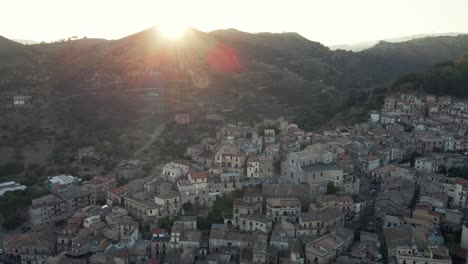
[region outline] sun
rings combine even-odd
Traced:
[[[177,40],[182,38],[187,30],[188,27],[182,24],[174,22],[170,22],[172,23],[162,23],[158,25],[158,31],[165,37],[172,40]]]

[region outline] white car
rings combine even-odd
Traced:
[[[4,253],[2,248],[1,250],[0,248],[0,255]]]

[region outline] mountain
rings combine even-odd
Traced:
[[[450,36],[454,36],[466,34],[467,33],[462,33],[448,32],[450,33],[428,34],[420,34],[402,37],[385,39],[378,41],[366,41],[354,43],[342,44],[334,45],[330,46],[330,49],[335,50],[339,49],[348,50],[356,52],[366,49],[370,48],[375,45],[382,41],[395,43],[408,41],[416,39],[429,37]]]
[[[382,91],[402,75],[430,69],[436,64],[457,59],[468,52],[468,35],[429,37],[397,43],[383,42],[361,52],[339,50],[333,51],[318,42],[311,41],[295,33],[247,33],[233,29],[204,32],[189,28],[182,40],[169,40],[160,34],[157,28],[151,28],[123,38],[115,40],[93,39],[81,39],[31,45],[25,45],[0,37],[0,106],[4,107],[0,119],[0,140],[2,153],[11,153],[0,156],[0,163],[10,160],[15,154],[24,156],[24,163],[42,163],[50,160],[63,161],[69,158],[68,154],[80,146],[95,145],[106,150],[108,155],[129,159],[135,150],[144,145],[158,124],[172,120],[175,114],[189,113],[195,124],[202,122],[206,114],[217,114],[229,121],[242,121],[284,116],[309,129],[318,129],[335,115],[345,112],[360,102],[364,102],[375,91]],[[32,103],[24,108],[11,108],[11,98],[17,95],[32,95]],[[35,146],[42,155],[31,156],[26,149]]]

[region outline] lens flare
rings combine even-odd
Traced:
[[[169,39],[175,40],[180,39],[183,37],[188,27],[184,25],[179,23],[173,22],[169,23],[162,23],[158,25],[158,31],[165,37]]]

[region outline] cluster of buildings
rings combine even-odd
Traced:
[[[386,124],[404,123],[412,126],[416,133],[421,136],[421,145],[419,145],[417,151],[425,155],[430,154],[433,150],[442,151],[461,151],[467,148],[466,131],[468,128],[468,101],[455,99],[449,96],[420,95],[408,94],[402,94],[400,95],[385,98],[385,102],[381,113],[374,113],[373,120],[380,120],[381,123]]]
[[[5,242],[5,253],[26,263],[41,263],[47,258],[48,263],[136,263],[294,263],[298,264],[353,263],[453,263],[441,232],[460,231],[464,219],[463,212],[467,207],[468,180],[447,175],[447,170],[466,167],[466,122],[441,122],[441,115],[465,117],[466,109],[461,102],[454,102],[445,97],[403,95],[386,99],[382,112],[372,112],[368,123],[337,127],[319,134],[305,131],[283,119],[264,121],[253,126],[241,124],[220,126],[215,138],[206,138],[186,149],[186,159],[167,162],[156,177],[142,178],[139,161],[122,161],[115,169],[113,176],[98,176],[84,183],[69,174],[48,178],[51,195],[33,200],[30,212],[34,232],[10,237]],[[208,227],[202,210],[213,206],[219,198],[232,200],[232,212],[225,213]],[[116,186],[117,177],[125,177],[131,180],[127,185]],[[32,237],[41,237],[44,231],[44,242],[33,242]],[[38,244],[42,246],[40,253],[30,250]]]
[[[24,105],[30,102],[32,98],[32,96],[26,96],[20,95],[22,96],[14,96],[13,99],[13,105],[17,106],[20,105]]]

